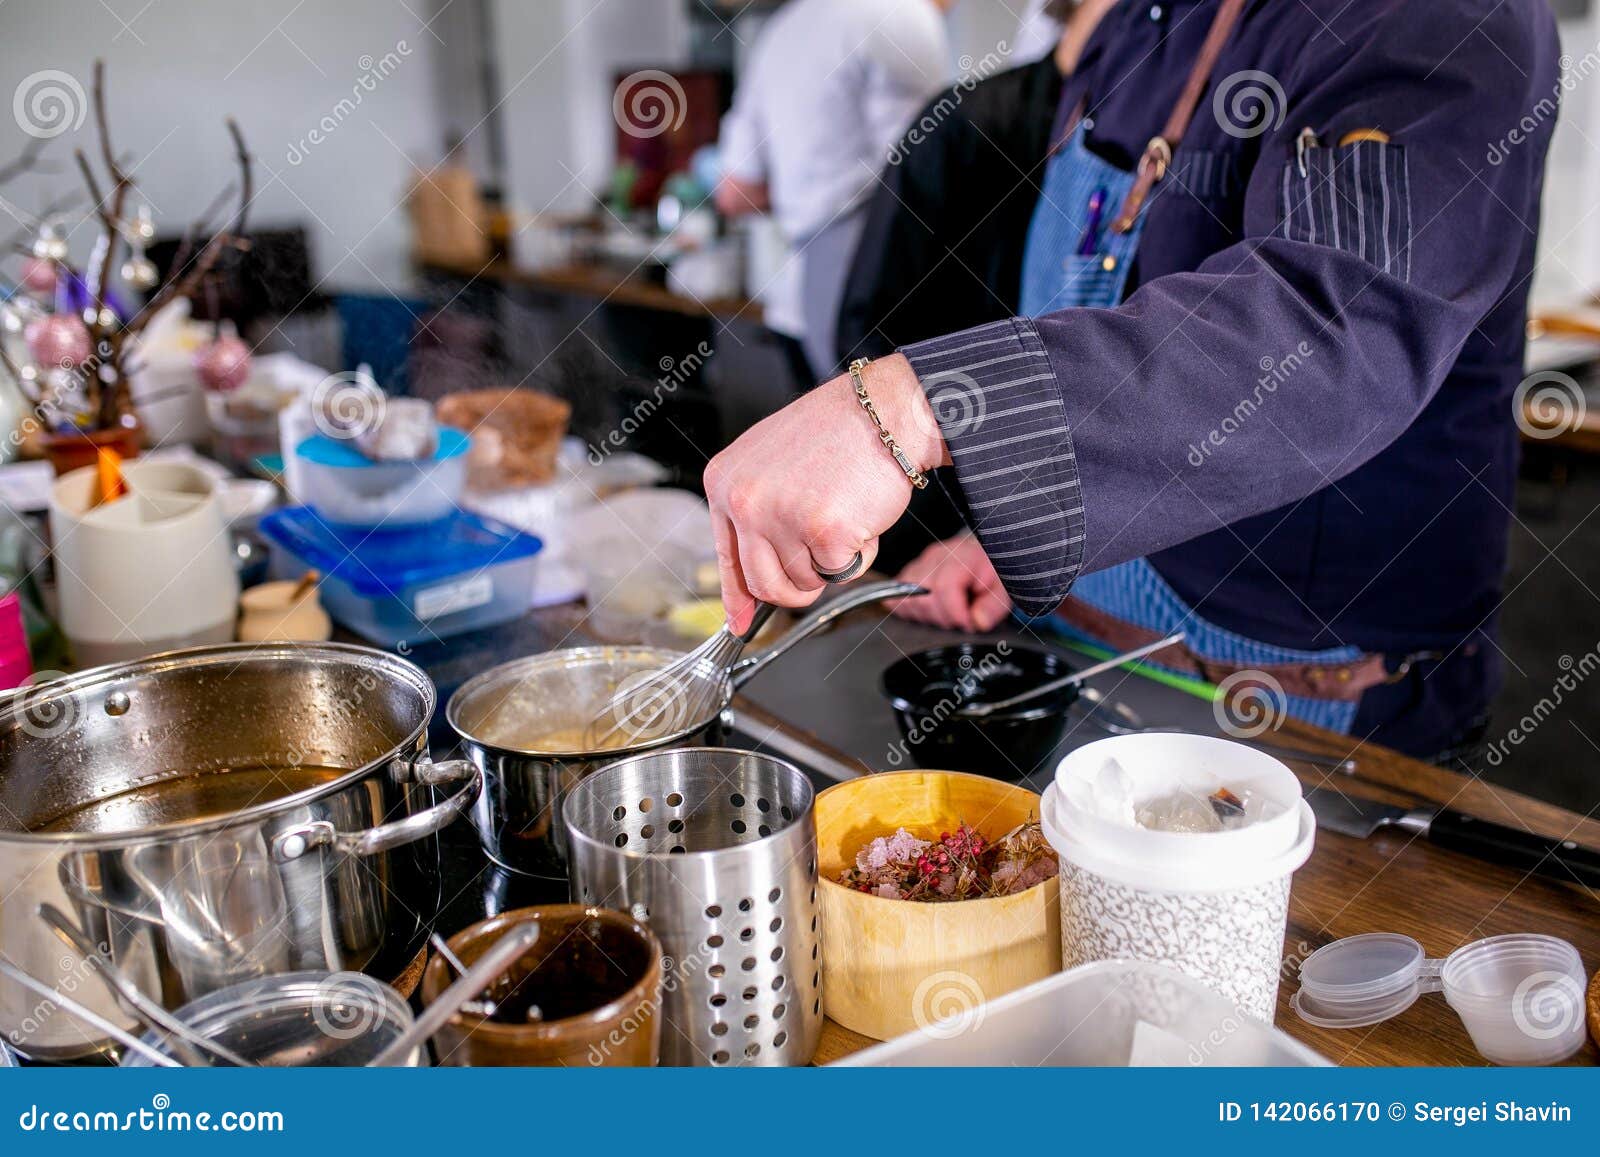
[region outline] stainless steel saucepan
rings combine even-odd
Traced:
[[[169,1011],[230,984],[291,971],[367,970],[386,978],[397,975],[417,952],[438,907],[438,831],[470,807],[482,788],[482,775],[467,761],[433,764],[425,743],[436,691],[422,670],[390,653],[346,645],[226,644],[90,670],[24,691],[0,706],[0,942],[14,964],[122,1026],[138,1023],[93,975],[99,955],[150,999]],[[107,1036],[15,984],[0,980],[0,1031],[15,1049],[33,1059],[63,1061],[112,1050]],[[88,957],[66,946],[36,914],[46,904],[60,911],[96,950]]]
[[[562,880],[567,876],[568,837],[561,815],[561,801],[574,786],[597,768],[627,756],[679,747],[718,746],[722,741],[728,706],[740,686],[804,639],[824,631],[850,611],[880,601],[926,593],[915,584],[882,581],[851,590],[802,618],[774,645],[737,663],[713,696],[685,696],[713,703],[712,709],[692,717],[687,713],[650,742],[590,752],[581,746],[595,716],[627,679],[659,669],[679,656],[677,652],[648,646],[602,646],[561,649],[500,665],[463,684],[448,701],[445,717],[462,739],[465,755],[484,772],[485,786],[473,813],[487,855],[501,866],[530,875]]]

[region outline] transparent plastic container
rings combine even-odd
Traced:
[[[332,619],[368,640],[390,647],[436,639],[509,621],[527,612],[533,606],[539,538],[467,512],[455,511],[445,520],[422,528],[348,533],[330,526],[308,507],[294,507],[276,511],[261,520],[259,531],[272,547],[271,577],[292,580],[313,569],[322,576],[317,593]]]
[[[1297,776],[1279,760],[1248,745],[1210,736],[1170,733],[1115,736],[1080,746],[1062,759],[1053,778],[1062,824],[1082,833],[1088,841],[1139,862],[1164,864],[1174,871],[1209,871],[1222,864],[1269,859],[1289,851],[1299,839],[1301,790]],[[1266,813],[1256,821],[1235,829],[1195,833],[1146,829],[1106,818],[1088,805],[1094,800],[1099,774],[1113,761],[1121,770],[1136,802],[1143,803],[1181,789],[1203,797],[1225,788],[1247,799],[1262,800]]]
[[[1569,942],[1539,934],[1508,934],[1470,942],[1442,959],[1429,959],[1418,941],[1397,933],[1371,933],[1340,939],[1314,952],[1301,965],[1301,987],[1290,1002],[1301,1019],[1327,1028],[1363,1028],[1400,1015],[1422,995],[1441,991],[1467,1029],[1475,1048],[1488,1060],[1503,1065],[1546,1065],[1566,1060],[1583,1046],[1585,1034],[1585,972],[1578,952]]]
[[[392,988],[370,977],[355,973],[293,972],[222,988],[179,1009],[174,1015],[203,1038],[228,1047],[244,1059],[266,1067],[361,1067],[370,1063],[412,1026],[414,1018],[408,1005]],[[164,1034],[150,1032],[141,1039],[158,1052],[179,1059]],[[130,1049],[122,1064],[126,1067],[154,1067],[148,1057]],[[423,1050],[419,1045],[407,1062],[411,1067],[423,1064]]]
[[[296,446],[298,501],[316,509],[326,522],[346,527],[390,529],[436,522],[450,516],[456,509],[465,486],[470,436],[451,428],[440,427],[438,449],[431,459],[377,462],[363,456],[352,444],[315,433]]]
[[[1166,966],[1125,961],[1109,961],[1075,967],[984,1004],[955,1000],[937,1004],[941,1008],[955,1007],[954,1015],[933,1021],[918,1030],[835,1062],[842,1067],[902,1066],[1147,1067],[1327,1066],[1330,1062],[1276,1028],[1244,1014],[1205,986]]]

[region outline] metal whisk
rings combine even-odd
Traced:
[[[622,683],[603,709],[591,720],[585,732],[585,746],[593,750],[605,750],[616,745],[613,740],[622,735],[630,745],[670,735],[692,721],[710,716],[723,703],[725,678],[749,642],[759,633],[776,609],[772,604],[757,601],[751,621],[744,633],[734,633],[726,623],[705,642],[664,667],[632,676]]]

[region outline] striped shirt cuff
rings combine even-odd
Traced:
[[[978,537],[1017,608],[1028,616],[1049,613],[1066,597],[1083,564],[1084,516],[1078,467],[1059,386],[1033,322],[1019,318],[989,324],[901,348],[918,377],[941,428]]]

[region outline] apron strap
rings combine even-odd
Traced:
[[[1269,674],[1287,695],[1318,700],[1357,702],[1373,687],[1394,681],[1410,670],[1410,659],[1391,676],[1384,655],[1368,652],[1348,661],[1269,664],[1238,664],[1206,659],[1179,642],[1149,655],[1150,661],[1219,685],[1229,677],[1247,671]],[[1057,617],[1079,631],[1093,637],[1116,652],[1129,651],[1160,639],[1161,633],[1127,623],[1070,595],[1054,613]]]
[[[1128,233],[1155,183],[1164,177],[1173,157],[1173,151],[1184,136],[1217,62],[1248,0],[1223,0],[1177,101],[1171,110],[1161,134],[1151,139],[1138,163],[1137,177],[1110,228],[1117,233]]]

